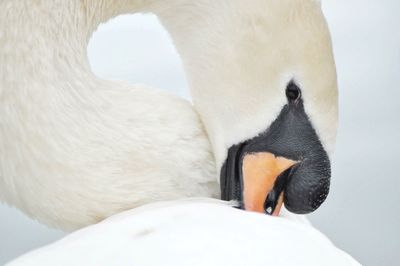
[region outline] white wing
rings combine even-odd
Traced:
[[[78,231],[51,245],[30,253],[12,262],[7,266],[50,265],[100,265],[183,265],[217,265],[250,265],[254,266],[261,265],[331,266],[361,265],[348,255],[334,246],[326,237],[308,224],[292,218],[278,218],[260,214],[241,211],[220,202],[207,200],[198,200],[183,202],[173,202],[149,205],[117,215],[97,224]]]

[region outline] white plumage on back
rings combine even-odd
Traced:
[[[184,202],[170,202],[159,204],[153,204],[119,214],[100,223],[78,231],[51,245],[29,253],[6,266],[86,265],[84,266],[135,265],[147,266],[154,265],[168,265],[179,266],[196,265],[219,266],[224,265],[239,266],[248,265],[257,266],[266,265],[281,266],[285,265],[308,266],[352,266],[361,265],[348,255],[334,246],[327,238],[309,225],[305,219],[298,216],[290,216],[280,218],[242,211],[233,208],[222,202],[198,199]]]

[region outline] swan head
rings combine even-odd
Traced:
[[[226,90],[235,93],[239,91],[240,97],[233,100],[233,105],[224,110],[223,122],[218,125],[213,124],[212,130],[218,137],[225,140],[224,155],[220,176],[222,198],[228,200],[238,200],[244,209],[277,215],[283,202],[288,210],[295,213],[304,214],[314,211],[323,203],[329,192],[331,169],[329,155],[332,151],[335,139],[337,120],[337,88],[335,68],[329,34],[318,3],[314,1],[284,1],[278,4],[277,1],[269,1],[269,6],[264,9],[274,10],[264,17],[255,10],[249,13],[247,30],[238,33],[230,48],[235,52],[229,55],[229,50],[221,53],[228,53],[222,58],[233,58],[234,62],[224,62],[224,66],[233,66],[233,70],[229,67],[218,69],[223,76],[231,75],[232,82]]]
[[[318,0],[258,0],[249,2],[237,1],[216,1],[203,7],[204,13],[197,15],[186,9],[188,16],[184,19],[169,24],[176,45],[181,54],[191,85],[193,101],[201,117],[212,144],[220,177],[222,198],[226,200],[238,200],[244,209],[277,214],[282,203],[292,212],[302,214],[314,211],[322,204],[328,195],[331,175],[330,157],[335,143],[337,123],[337,80],[330,35]],[[185,19],[188,23],[181,25]],[[174,37],[174,32],[180,33]]]
[[[329,190],[331,171],[329,156],[305,108],[301,89],[294,81],[290,81],[287,86],[286,91],[287,102],[275,119],[267,128],[256,136],[229,147],[226,159],[222,166],[220,177],[222,198],[226,200],[235,200],[240,202],[242,208],[253,211],[264,212],[277,216],[284,201],[287,210],[300,214],[305,214],[313,211],[319,207],[327,197]]]

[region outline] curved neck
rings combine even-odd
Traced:
[[[122,13],[141,11],[140,5],[127,5],[131,0],[118,1],[68,0],[45,0],[25,1],[5,0],[0,3],[0,201],[5,200],[46,221],[53,222],[57,219],[79,225],[105,217],[124,208],[136,206],[156,199],[160,200],[177,197],[218,195],[215,180],[215,169],[209,144],[197,115],[187,101],[144,86],[130,86],[126,83],[101,80],[92,73],[86,55],[87,44],[92,33],[100,23]],[[105,189],[109,189],[111,197],[103,198]],[[82,202],[81,197],[85,203],[76,208],[74,202]],[[61,192],[63,197],[53,196]],[[175,150],[177,143],[182,147]]]
[[[168,1],[168,5],[157,7],[151,11],[156,14],[171,36],[182,59],[194,104],[210,137],[218,170],[227,156],[227,149],[232,145],[239,143],[250,136],[255,135],[263,130],[268,121],[260,110],[256,110],[257,106],[263,106],[259,102],[267,102],[266,93],[258,93],[252,89],[262,87],[260,76],[264,76],[268,71],[260,68],[248,70],[244,69],[249,65],[256,66],[259,54],[258,50],[260,44],[257,35],[264,36],[265,18],[271,15],[271,1],[254,1],[250,2],[238,0],[218,0],[214,1],[204,0],[193,1],[175,0]],[[243,123],[238,125],[238,121],[247,121],[248,110],[252,111],[251,120],[251,126],[246,127]],[[279,103],[275,106],[280,107]]]
[[[99,24],[119,14],[142,12],[150,12],[156,14],[171,35],[174,43],[182,59],[187,75],[194,104],[202,119],[211,140],[218,166],[222,164],[228,147],[261,132],[272,120],[281,107],[284,99],[275,95],[264,93],[266,87],[279,87],[280,78],[278,71],[290,74],[291,70],[280,69],[282,62],[272,51],[278,48],[269,44],[278,23],[286,23],[282,16],[293,21],[298,13],[310,14],[315,11],[310,6],[311,0],[285,1],[255,1],[250,3],[238,0],[199,0],[195,1],[179,0],[162,1],[158,0],[87,0],[21,1],[8,0],[0,2],[0,25],[6,30],[0,38],[0,62],[8,67],[1,74],[0,95],[17,89],[34,94],[30,90],[32,81],[47,86],[35,86],[46,91],[63,89],[50,86],[57,81],[77,84],[81,81],[94,83],[98,81],[91,71],[87,56],[87,45],[90,37]],[[69,90],[74,85],[66,84],[63,90]],[[304,21],[310,24],[307,17],[320,17],[304,15]],[[279,40],[272,43],[280,46]],[[18,25],[18,32],[12,29]],[[296,26],[302,23],[291,23]],[[270,107],[266,108],[266,102]]]
[[[185,1],[176,0],[174,5],[153,10],[169,33],[180,56],[185,70],[193,103],[202,120],[208,134],[210,142],[212,146],[218,171],[226,157],[225,142],[225,136],[221,135],[218,127],[223,126],[220,122],[220,117],[231,117],[227,111],[228,103],[234,104],[237,95],[229,95],[229,91],[220,83],[225,80],[230,79],[229,74],[226,76],[218,70],[218,64],[223,60],[220,56],[221,47],[225,42],[231,42],[227,39],[235,34],[229,34],[230,31],[235,30],[235,23],[231,23],[232,14],[236,1],[229,2],[224,0],[214,1]],[[217,99],[222,97],[226,100],[224,105],[220,105],[223,101]]]
[[[194,80],[194,75],[207,63],[212,63],[206,58],[213,58],[213,53],[218,51],[209,48],[217,41],[221,33],[226,31],[225,27],[230,27],[230,23],[217,23],[216,20],[221,20],[221,12],[226,13],[235,11],[232,3],[228,5],[226,0],[214,1],[194,1],[172,0],[167,2],[147,0],[142,1],[110,0],[90,1],[92,0],[70,1],[59,0],[53,1],[14,1],[10,0],[0,3],[0,23],[6,31],[0,53],[0,61],[8,67],[1,73],[5,76],[1,79],[2,84],[0,93],[18,90],[34,95],[37,91],[31,93],[32,83],[44,84],[44,86],[35,86],[36,90],[41,89],[47,96],[50,91],[56,92],[61,90],[68,91],[72,86],[52,86],[52,84],[63,82],[97,81],[90,68],[87,56],[87,45],[92,34],[100,24],[120,14],[143,12],[150,12],[156,14],[172,36],[174,42],[182,58],[188,76],[191,81],[191,92],[195,103],[202,102],[205,95],[212,96],[216,93],[206,89],[216,87],[201,83],[209,79]],[[18,25],[18,32],[13,32],[14,25]],[[202,73],[208,75],[213,75],[207,70]],[[194,29],[204,31],[198,33]]]
[[[31,73],[33,79],[38,80],[55,78],[54,73],[60,73],[61,77],[74,71],[81,73],[91,73],[86,51],[88,42],[93,32],[99,24],[118,14],[129,10],[129,7],[121,5],[125,1],[94,1],[86,0],[78,1],[74,0],[70,1],[14,1],[10,0],[0,3],[0,24],[4,30],[0,56],[2,62],[10,67],[5,69],[3,82],[12,76],[20,76],[16,73],[24,74]],[[47,74],[45,69],[51,69],[52,75]]]

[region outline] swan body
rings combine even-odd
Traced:
[[[28,2],[1,1],[0,24],[3,31],[10,25],[24,24],[17,29],[22,33],[15,34],[11,31],[2,32],[0,60],[2,64],[0,83],[0,151],[0,197],[44,223],[69,230],[91,224],[120,211],[154,201],[197,196],[219,197],[215,165],[210,146],[199,117],[189,102],[164,92],[138,85],[134,86],[125,83],[101,80],[92,73],[86,58],[86,44],[95,26],[108,18],[101,18],[85,32],[81,32],[88,22],[79,1],[40,1],[35,4]],[[70,13],[44,12],[53,9],[70,9]],[[73,18],[77,24],[75,29],[70,27]],[[59,25],[50,21],[63,20]],[[67,39],[77,37],[76,43]],[[24,37],[31,38],[28,44]],[[100,11],[93,8],[93,14]],[[25,22],[19,22],[23,16]]]
[[[281,218],[277,218],[239,210],[232,208],[225,203],[197,199],[185,202],[171,202],[159,204],[152,204],[111,217],[100,223],[78,231],[53,244],[29,253],[10,263],[6,266],[61,265],[177,265],[272,265],[279,266],[287,265],[310,266],[330,265],[353,266],[360,265],[350,256],[333,245],[326,237],[310,226],[303,217],[287,213]]]
[[[336,133],[337,111],[336,75],[328,31],[318,2],[313,0],[259,0],[248,3],[230,0],[206,1],[145,1],[102,0],[96,1],[22,1],[4,0],[0,5],[0,199],[22,210],[32,217],[46,224],[67,230],[76,229],[99,221],[116,213],[152,202],[188,197],[220,197],[219,176],[231,146],[259,135],[269,127],[286,103],[285,90],[286,84],[293,79],[301,86],[304,99],[304,110],[313,126],[323,149],[332,154]],[[91,72],[85,51],[90,37],[99,24],[119,14],[151,11],[157,15],[170,34],[181,57],[189,80],[194,107],[189,102],[153,88],[100,79]]]

